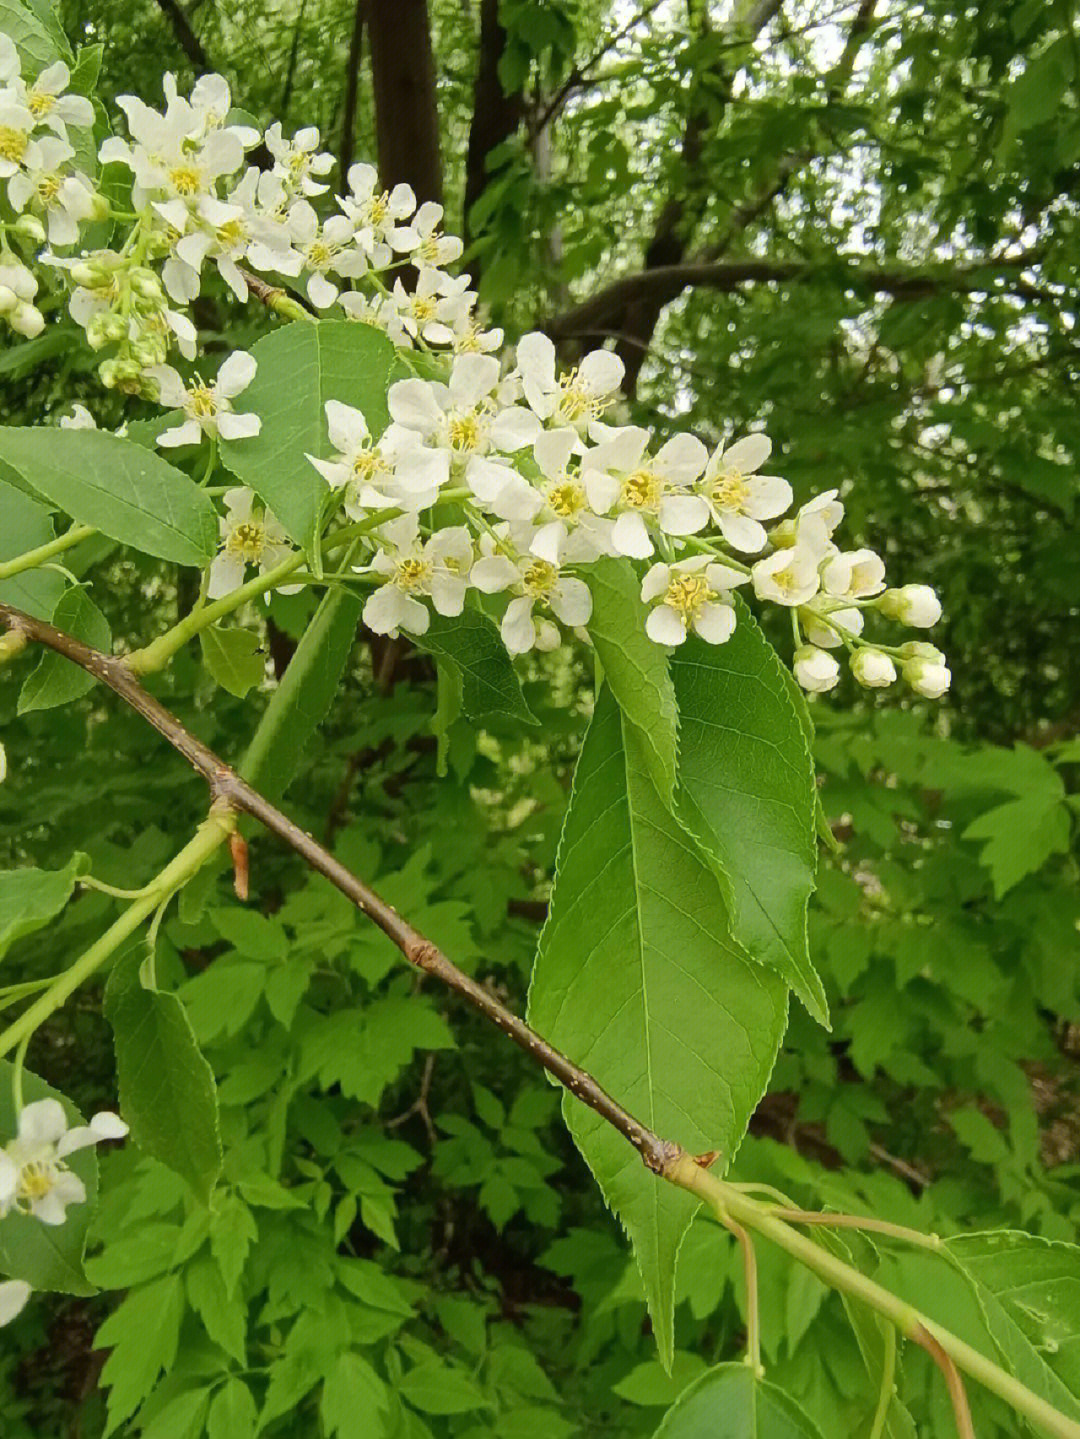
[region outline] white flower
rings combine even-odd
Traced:
[[[82,173],[68,171],[68,165],[75,153],[67,141],[52,136],[30,141],[26,150],[23,169],[11,177],[8,186],[8,196],[14,209],[20,213],[28,207],[45,215],[49,243],[54,246],[70,246],[78,239],[80,223],[91,217],[96,207],[96,200],[89,180]]]
[[[500,395],[500,364],[494,356],[467,353],[454,359],[448,384],[411,378],[391,385],[387,401],[394,424],[387,433],[391,442],[398,442],[400,429],[412,431],[425,445],[448,452],[454,469],[482,502],[502,518],[519,518],[531,487],[516,471],[489,458],[491,452],[514,453],[535,439],[541,428],[538,419],[522,406],[504,404]],[[542,498],[533,492],[532,513],[538,509]]]
[[[241,302],[248,299],[248,284],[239,266],[243,261],[260,270],[274,270],[291,275],[299,274],[304,260],[291,246],[288,232],[281,222],[260,212],[258,206],[260,192],[274,183],[273,178],[250,166],[224,202],[212,197],[205,198],[199,206],[198,226],[181,235],[175,245],[176,258],[193,272],[194,281],[180,281],[179,290],[192,299],[198,292],[198,277],[205,259],[210,258],[229,287]],[[164,218],[181,231],[184,227],[184,217],[173,204],[156,207]]]
[[[876,608],[888,617],[918,628],[930,628],[941,618],[942,606],[936,593],[930,586],[915,584],[885,591],[878,600]]]
[[[72,415],[60,417],[59,424],[61,428],[70,429],[97,429],[97,423],[90,411],[83,404],[75,402],[72,406]]]
[[[852,672],[859,685],[870,688],[883,688],[893,683],[896,678],[896,669],[890,657],[882,651],[870,646],[866,646],[859,649],[852,658],[851,663]]]
[[[785,521],[773,528],[769,536],[772,546],[789,548],[799,544],[802,548],[814,551],[820,559],[835,549],[830,539],[844,516],[844,505],[836,498],[838,490],[834,489],[822,493],[802,506],[793,519]]]
[[[434,504],[449,475],[449,456],[444,452],[425,447],[414,433],[406,431],[388,432],[381,444],[374,443],[362,412],[333,399],[325,404],[329,436],[337,452],[328,460],[306,456],[334,490],[344,491],[344,509],[351,518],[361,520],[370,510],[398,506],[406,510],[418,511]]]
[[[441,268],[458,260],[463,252],[463,243],[459,238],[440,234],[438,227],[443,217],[443,207],[435,202],[427,201],[422,204],[407,226],[398,232],[394,248],[408,253],[421,268],[430,267]]]
[[[275,122],[265,132],[264,141],[274,160],[274,173],[283,180],[290,190],[310,197],[324,193],[329,187],[314,178],[330,174],[336,162],[331,154],[319,151],[320,133],[316,127],[307,127],[298,131],[291,140],[285,140],[280,122]]]
[[[377,168],[369,164],[357,163],[350,167],[347,178],[350,191],[348,196],[338,198],[338,203],[351,224],[358,245],[376,269],[383,269],[391,262],[393,251],[404,252],[414,248],[419,236],[414,228],[401,228],[401,223],[412,215],[416,207],[415,194],[407,184],[398,184],[389,194],[379,188]]]
[[[834,688],[839,679],[840,671],[838,662],[833,656],[812,645],[805,645],[797,649],[793,658],[793,670],[795,678],[800,687],[811,693],[824,693]]]
[[[244,581],[246,565],[257,564],[263,575],[279,564],[293,552],[288,536],[272,512],[264,508],[251,490],[244,487],[233,487],[223,495],[227,513],[219,521],[221,547],[210,567],[207,595],[214,600],[236,590]],[[279,586],[279,593],[290,594],[300,591],[300,585]]]
[[[124,110],[134,144],[114,136],[104,141],[98,153],[102,163],[122,163],[134,173],[133,202],[138,209],[156,200],[178,200],[197,213],[204,197],[215,196],[218,180],[236,172],[244,162],[244,146],[242,136],[230,127],[205,131],[205,116],[184,100],[171,100],[164,116],[133,96],[118,96],[117,104]]]
[[[542,507],[531,516],[536,528],[526,545],[531,553],[556,565],[563,561],[576,563],[587,562],[611,552],[612,522],[595,515],[591,509],[582,476],[570,468],[573,454],[579,443],[577,433],[571,429],[541,431],[533,446],[533,454],[541,473]]]
[[[368,261],[363,252],[353,244],[353,227],[345,216],[332,216],[320,227],[318,216],[308,201],[299,199],[288,211],[288,225],[291,242],[302,257],[304,267],[310,272],[306,288],[309,299],[319,309],[327,309],[338,296],[340,287],[326,277],[330,274],[355,278],[367,273]]]
[[[756,596],[790,607],[805,605],[818,591],[820,583],[818,569],[819,557],[811,550],[800,545],[790,549],[781,549],[753,564],[751,575]]]
[[[533,332],[524,336],[518,343],[516,357],[526,401],[538,417],[557,426],[570,425],[582,430],[598,418],[608,406],[621,383],[624,373],[624,363],[610,351],[594,350],[574,369],[557,376],[555,347],[549,338],[541,332]]]
[[[9,1141],[0,1153],[0,1215],[12,1208],[21,1213],[29,1214],[48,1225],[63,1224],[67,1206],[84,1202],[87,1195],[82,1180],[63,1162],[68,1155],[106,1139],[120,1139],[128,1133],[128,1126],[113,1113],[103,1112],[93,1116],[89,1125],[69,1129],[65,1110],[56,1099],[44,1099],[25,1106],[19,1114],[17,1137]]]
[[[873,550],[862,549],[849,552],[838,552],[827,559],[821,569],[823,590],[830,595],[850,599],[857,599],[877,594],[883,589],[885,580],[885,566],[883,561]]]
[[[456,354],[477,353],[489,353],[502,347],[504,335],[502,328],[485,330],[474,317],[462,317],[456,325],[453,346]]]
[[[900,653],[902,659],[901,672],[905,681],[922,697],[933,699],[939,698],[949,689],[951,682],[951,672],[947,666],[945,655],[933,646],[920,642],[910,642],[901,647]]]
[[[9,35],[0,31],[0,86],[10,87],[21,78],[21,63],[17,48]]]
[[[684,432],[667,441],[652,458],[644,453],[651,437],[648,430],[631,426],[606,431],[604,440],[583,457],[585,487],[593,510],[602,515],[614,509],[618,516],[612,530],[612,543],[617,553],[635,558],[649,558],[654,548],[645,517],[670,536],[695,533],[707,523],[708,513],[701,501],[687,491],[702,472],[707,460],[707,450],[698,438]]]
[[[526,555],[513,559],[503,553],[495,553],[489,550],[473,567],[471,582],[484,593],[496,593],[511,589],[515,596],[508,605],[501,624],[501,634],[509,654],[521,654],[535,647],[544,650],[556,648],[559,642],[558,629],[548,619],[534,617],[535,606],[546,608],[571,629],[586,624],[592,612],[591,592],[583,581],[562,575],[558,567],[545,560]]]
[[[683,643],[690,629],[710,644],[722,644],[730,638],[736,626],[736,613],[731,603],[730,588],[745,582],[745,576],[718,562],[711,561],[707,554],[671,564],[661,563],[653,565],[645,575],[641,589],[642,602],[652,605],[646,623],[647,634],[658,644],[676,646]]]
[[[49,127],[60,137],[66,139],[66,125],[90,129],[94,123],[94,110],[90,100],[82,96],[64,94],[70,82],[70,70],[64,62],[57,61],[40,72],[35,81],[25,88],[22,99],[36,121]]]
[[[697,488],[703,502],[725,539],[733,548],[746,553],[756,553],[764,548],[768,537],[761,521],[778,517],[788,509],[792,501],[792,488],[783,478],[755,473],[771,454],[771,442],[762,434],[752,434],[737,441],[728,448],[718,447],[710,458]]]
[[[208,386],[199,379],[187,387],[176,370],[169,366],[153,366],[148,373],[159,384],[159,403],[164,406],[182,408],[187,418],[182,424],[158,436],[157,443],[164,448],[199,443],[202,435],[217,436],[226,441],[252,437],[260,432],[262,420],[255,414],[233,412],[232,400],[251,384],[256,372],[256,359],[244,352],[234,352],[224,361],[213,384]]]
[[[429,344],[448,345],[453,343],[456,325],[462,316],[468,314],[469,302],[466,292],[469,276],[454,278],[434,269],[424,269],[420,274],[415,288],[411,291],[406,290],[400,279],[396,279],[392,295],[386,302],[387,309],[392,311],[407,334],[413,338],[419,336]]]
[[[388,579],[365,601],[363,620],[374,633],[396,635],[402,628],[416,634],[426,633],[430,623],[429,611],[417,596],[428,596],[437,612],[446,616],[456,616],[462,613],[473,557],[472,537],[465,526],[456,526],[437,531],[425,542],[420,541],[417,516],[407,515],[383,526],[380,532],[380,547],[368,569]]]
[[[12,98],[10,93],[0,92],[0,180],[9,178],[21,168],[35,123],[34,117],[25,105]]]
[[[0,1327],[7,1325],[19,1315],[27,1303],[32,1292],[31,1286],[24,1281],[18,1280],[0,1281]]]

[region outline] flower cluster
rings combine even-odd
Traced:
[[[124,1138],[129,1127],[116,1115],[105,1111],[95,1115],[88,1125],[70,1128],[62,1105],[55,1099],[43,1099],[24,1106],[19,1113],[17,1135],[0,1150],[0,1220],[13,1210],[49,1226],[63,1225],[68,1207],[86,1202],[85,1184],[65,1163],[69,1155],[103,1141]],[[14,1280],[0,1284],[0,1327],[20,1313],[30,1295],[30,1287],[22,1281]]]
[[[65,126],[88,124],[88,102],[66,94],[67,71],[55,65],[28,88],[6,41],[0,71],[9,100],[0,114],[0,170],[11,203],[49,244],[43,257],[70,290],[69,309],[102,359],[102,382],[178,410],[182,418],[158,437],[162,447],[241,440],[260,432],[260,417],[233,404],[255,375],[255,360],[243,352],[227,356],[213,381],[186,379],[168,362],[171,349],[194,361],[198,338],[189,311],[211,269],[243,301],[258,271],[306,296],[310,308],[379,327],[398,345],[414,375],[390,387],[390,427],[373,437],[362,413],[334,400],[326,404],[327,449],[309,457],[330,490],[327,525],[360,527],[350,571],[335,580],[370,588],[363,616],[374,632],[423,634],[436,614],[460,614],[470,590],[503,598],[501,633],[511,654],[557,646],[563,628],[580,631],[591,619],[590,566],[610,555],[639,564],[643,630],[660,646],[678,646],[691,634],[720,645],[736,630],[738,589],[791,611],[796,679],[807,691],[828,691],[840,680],[842,652],[857,683],[875,689],[902,677],[920,696],[937,697],[951,677],[941,652],[926,643],[883,644],[863,636],[867,613],[923,629],[938,620],[941,606],[926,586],[887,589],[883,560],[868,549],[843,551],[834,539],[844,508],[833,490],[792,512],[793,492],[786,479],[765,472],[772,446],[759,432],[711,449],[689,432],[659,442],[644,427],[613,422],[624,368],[616,355],[601,349],[561,372],[552,341],[540,332],[523,336],[511,361],[501,355],[502,333],[481,327],[469,275],[452,275],[462,242],[442,232],[442,207],[417,201],[407,184],[383,190],[372,165],[352,165],[343,197],[328,194],[332,162],[313,127],[287,137],[277,123],[262,134],[234,110],[227,82],[204,75],[185,98],[167,76],[163,110],[121,96],[128,135],[104,141],[99,157],[131,175],[131,212],[111,211],[113,247],[71,252],[105,202],[72,166]],[[237,488],[224,490],[220,551],[206,582],[211,599],[236,590],[254,565],[262,574],[281,569],[292,553],[285,530],[258,496]],[[6,250],[0,268],[0,312],[30,333],[36,282]],[[259,169],[248,158],[260,141],[271,163]],[[421,374],[409,356],[427,351]]]

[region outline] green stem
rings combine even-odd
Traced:
[[[881,1386],[877,1407],[868,1439],[882,1439],[889,1410],[895,1391],[895,1378],[897,1349],[896,1328],[889,1324],[884,1330],[884,1341],[885,1345]]]
[[[13,1063],[12,1082],[12,1093],[14,1111],[17,1119],[24,1106],[23,1091],[23,1074],[25,1057],[31,1035],[27,1033],[17,1047]]]
[[[0,563],[0,580],[6,580],[25,571],[39,566],[97,533],[91,526],[72,525],[64,534],[45,544],[5,562]]]
[[[826,1211],[806,1211],[796,1208],[777,1207],[770,1210],[773,1217],[790,1223],[804,1225],[818,1225],[839,1228],[847,1228],[876,1233],[935,1252],[942,1252],[946,1248],[939,1235],[925,1233],[877,1219],[853,1214],[833,1213]]]
[[[167,897],[188,882],[226,839],[232,827],[228,817],[213,815],[201,824],[192,839],[157,877],[144,896],[131,904],[110,928],[65,971],[55,979],[46,991],[0,1034],[0,1058],[26,1041],[47,1018],[60,1007],[83,982],[90,977]]]
[[[287,582],[306,562],[306,556],[299,551],[271,569],[256,576],[221,598],[193,611],[147,646],[128,655],[125,662],[132,673],[137,675],[149,673],[163,668],[176,652],[202,631],[237,609],[249,600],[260,596]],[[326,539],[324,547],[329,550],[348,544],[402,512],[395,508],[376,512],[363,521],[338,531]]]
[[[1080,1425],[1060,1412],[993,1361],[878,1284],[772,1214],[770,1209],[707,1173],[691,1156],[681,1154],[664,1176],[701,1198],[722,1221],[733,1219],[776,1244],[831,1287],[863,1303],[890,1322],[902,1334],[921,1343],[929,1336],[957,1367],[1007,1403],[1016,1412],[1045,1429],[1054,1439],[1080,1439]]]

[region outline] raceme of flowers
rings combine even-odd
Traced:
[[[13,1211],[51,1227],[65,1223],[67,1207],[84,1203],[87,1197],[84,1184],[65,1162],[71,1154],[104,1141],[122,1139],[128,1132],[128,1127],[117,1115],[104,1111],[93,1116],[88,1125],[69,1128],[67,1117],[59,1101],[49,1098],[26,1104],[18,1113],[17,1134],[0,1149],[0,1220]],[[19,1280],[0,1282],[0,1327],[20,1313],[30,1295],[30,1286]]]
[[[199,341],[189,310],[211,268],[242,301],[255,271],[302,291],[312,308],[380,327],[402,350],[444,353],[444,379],[408,378],[390,387],[391,426],[376,440],[360,412],[332,400],[325,406],[331,457],[309,456],[336,499],[331,527],[392,513],[359,541],[343,580],[370,588],[363,616],[373,632],[424,634],[433,614],[459,615],[471,590],[502,598],[501,634],[511,654],[557,646],[564,630],[582,631],[591,617],[589,566],[609,555],[639,563],[643,628],[658,645],[677,647],[691,632],[712,645],[727,642],[736,627],[738,590],[791,611],[795,677],[806,691],[826,692],[839,681],[844,654],[858,684],[877,689],[902,676],[920,696],[939,697],[951,682],[943,654],[927,643],[880,644],[863,635],[866,612],[923,630],[937,622],[941,606],[928,586],[886,587],[884,563],[870,550],[843,551],[834,540],[844,509],[834,490],[792,512],[792,487],[766,470],[771,443],[758,432],[711,450],[692,433],[676,434],[659,445],[644,427],[611,423],[624,368],[615,354],[599,349],[563,372],[550,339],[539,332],[522,337],[512,364],[500,356],[502,332],[482,327],[468,277],[447,272],[463,251],[461,241],[441,231],[442,207],[417,201],[406,184],[384,192],[371,165],[351,166],[346,196],[328,195],[332,162],[313,127],[287,138],[278,123],[261,132],[234,114],[227,81],[208,74],[184,98],[167,76],[163,111],[130,96],[119,98],[128,134],[105,139],[98,158],[131,174],[130,210],[117,212],[77,167],[72,139],[93,120],[88,100],[69,94],[67,67],[55,64],[27,85],[11,42],[0,35],[0,178],[18,220],[0,232],[0,315],[24,335],[40,331],[36,279],[24,259],[38,245],[46,272],[69,289],[69,311],[102,358],[101,381],[179,411],[182,418],[157,439],[166,448],[257,435],[261,418],[242,407],[256,361],[242,352],[227,356],[213,381],[182,378],[169,355],[195,360]],[[207,579],[208,597],[226,596],[256,569],[270,572],[292,552],[285,531],[254,493],[235,487],[222,495],[221,548]],[[110,248],[88,248],[85,240],[106,216],[117,226]],[[245,158],[261,141],[273,163],[261,171]],[[69,423],[93,424],[84,412]]]

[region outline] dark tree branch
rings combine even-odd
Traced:
[[[0,601],[0,622],[11,632],[41,644],[76,664],[109,688],[145,720],[206,780],[215,801],[237,812],[249,815],[293,849],[312,869],[326,878],[379,927],[414,968],[434,977],[463,998],[564,1086],[567,1090],[608,1122],[633,1145],[650,1171],[666,1177],[685,1154],[680,1145],[662,1139],[626,1111],[592,1077],[554,1047],[477,982],[457,967],[447,956],[313,838],[255,790],[140,685],[122,659],[110,657],[46,623]]]
[[[797,284],[831,280],[845,288],[890,294],[908,300],[949,293],[1006,293],[1030,300],[1060,303],[1062,294],[1015,277],[987,272],[1029,267],[1035,260],[1031,255],[1011,260],[947,271],[893,270],[855,265],[757,260],[703,261],[657,267],[626,275],[587,300],[544,323],[543,328],[554,340],[568,339],[588,332],[616,330],[619,317],[637,302],[662,308],[689,287],[704,287],[729,293],[753,283]]]
[[[302,30],[308,0],[301,0],[291,43],[280,105],[280,114],[282,121],[286,118],[292,96],[298,64]]]
[[[353,161],[355,141],[355,126],[363,46],[363,36],[366,19],[366,0],[356,0],[346,68],[341,140],[339,156],[340,187],[343,193],[347,187],[347,175]]]
[[[198,37],[195,33],[186,14],[178,0],[157,0],[158,7],[169,22],[174,34],[184,53],[193,67],[200,73],[212,71],[213,67]]]

